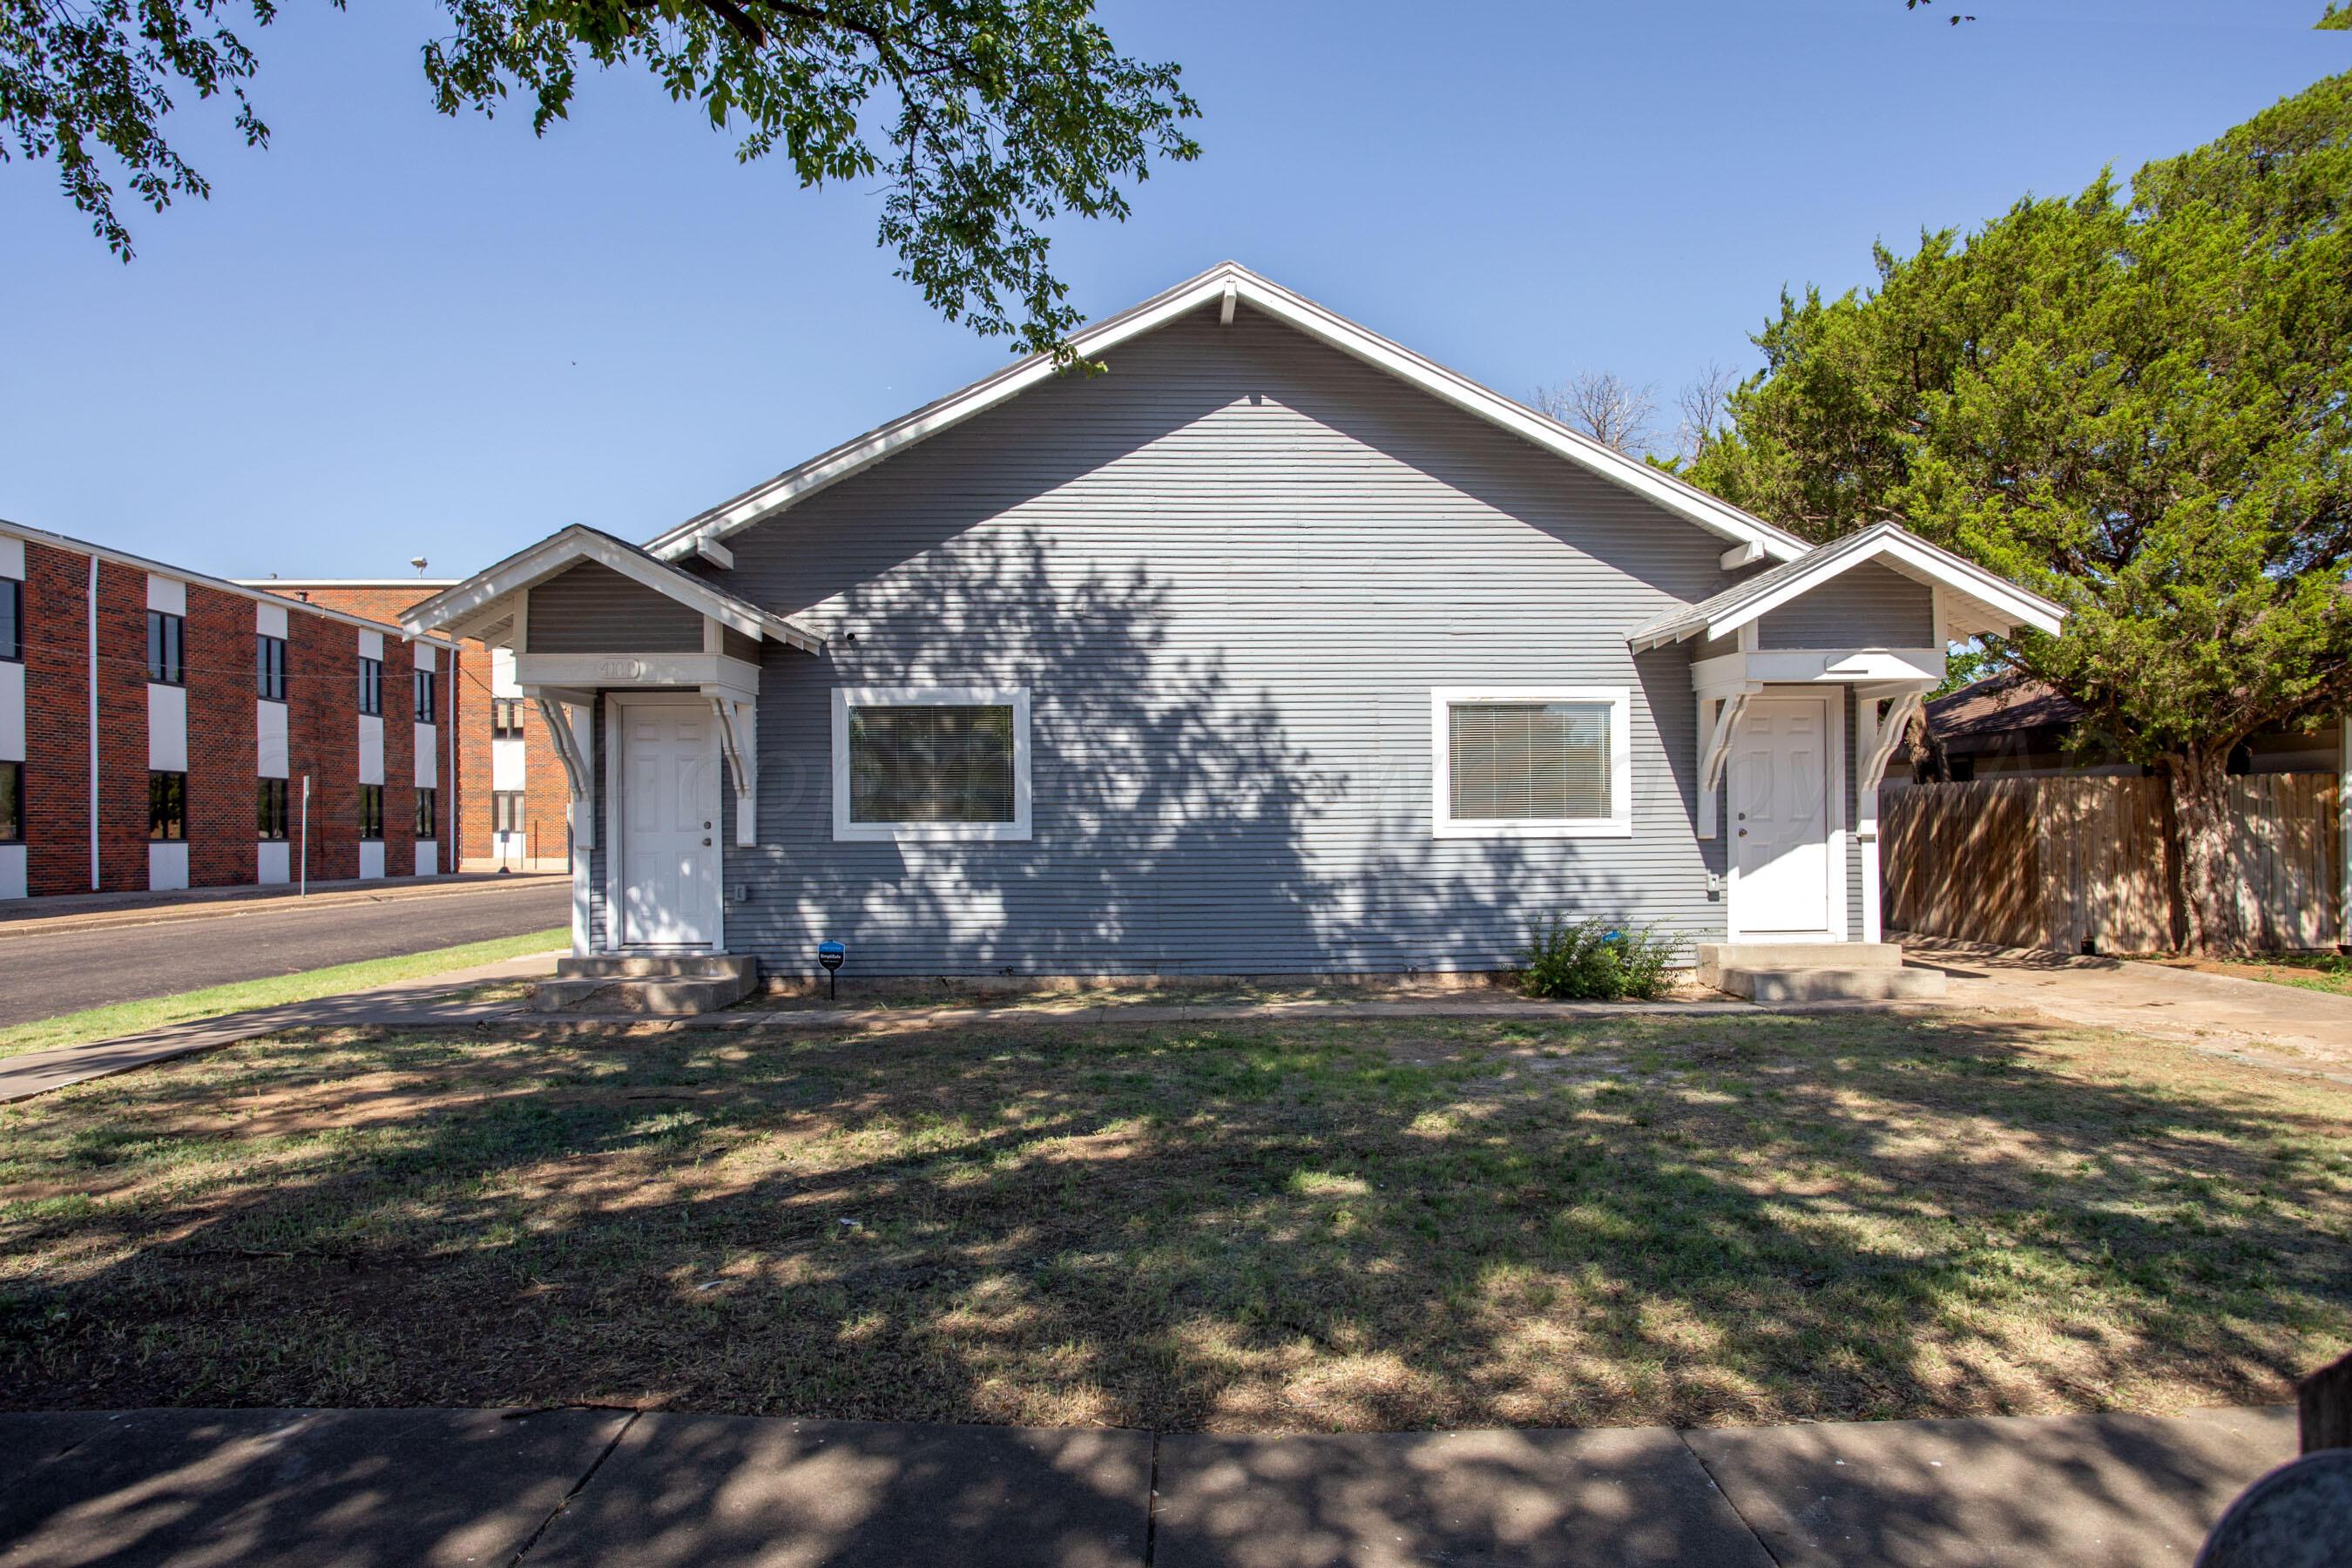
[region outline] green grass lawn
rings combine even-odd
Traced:
[[[2352,996],[2352,955],[2322,952],[2266,954],[2241,959],[2199,958],[2158,955],[2147,961],[2184,968],[2318,991],[2337,995]]]
[[[0,1058],[32,1051],[89,1043],[173,1024],[341,994],[568,947],[569,931],[558,928],[396,957],[365,961],[81,1011],[0,1029]]]
[[[2284,1398],[2289,1377],[2352,1346],[2352,1090],[2108,1033],[1986,1019],[1844,1016],[1166,1026],[1012,1016],[949,1027],[911,1019],[823,1036],[707,1031],[436,1037],[355,1033],[258,1042],[0,1109],[0,1405],[502,1405],[583,1401],[811,1415],[1260,1431],[1727,1422],[2113,1408],[2152,1411]]]

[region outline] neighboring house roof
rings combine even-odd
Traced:
[[[1782,563],[1699,603],[1666,610],[1634,630],[1628,640],[1637,651],[1701,636],[1709,639],[1729,634],[1864,562],[1879,561],[1924,583],[1947,589],[1945,630],[1951,640],[1979,634],[2007,635],[2021,625],[2055,635],[2066,615],[2063,607],[1888,522],[1853,534]]]
[[[2023,731],[2069,727],[2085,716],[2086,710],[2071,699],[2044,683],[2017,672],[2007,672],[1981,679],[1926,704],[1925,714],[1931,731],[1945,744]]]
[[[1731,542],[1751,547],[1759,559],[1790,560],[1809,552],[1806,542],[1700,490],[1688,482],[1620,452],[1370,331],[1233,262],[1225,262],[1073,336],[1070,344],[1081,359],[1091,359],[1197,310],[1217,303],[1227,320],[1241,302],[1463,410],[1496,425]],[[891,455],[993,406],[1060,373],[1051,355],[1027,359],[803,462],[651,540],[646,549],[664,559],[722,552],[718,542]]]
[[[598,530],[575,523],[489,567],[456,586],[410,607],[402,616],[404,626],[481,637],[496,636],[511,617],[510,597],[584,561],[602,564],[751,637],[770,638],[813,652],[824,646],[821,635],[650,554],[645,549]]]

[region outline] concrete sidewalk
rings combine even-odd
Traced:
[[[0,1104],[186,1055],[290,1029],[335,1027],[371,1024],[389,1016],[415,1026],[468,1022],[514,1012],[514,1001],[469,1002],[454,999],[452,994],[483,985],[541,978],[552,973],[556,953],[550,952],[346,994],[175,1025],[121,1038],[0,1058]]]
[[[972,1568],[1396,1568],[1433,1563],[1557,1568],[1614,1564],[1941,1568],[2013,1563],[2129,1565],[2185,1561],[2233,1495],[2295,1449],[2293,1413],[2278,1407],[2159,1418],[2115,1415],[1836,1424],[1678,1431],[1666,1427],[1247,1438],[1121,1431],[925,1426],[609,1411],[161,1411],[0,1415],[0,1563],[206,1565],[486,1564],[867,1568],[934,1563]]]

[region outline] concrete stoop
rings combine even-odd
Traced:
[[[542,1012],[687,1016],[719,1010],[735,1005],[758,987],[757,960],[748,955],[718,954],[677,956],[635,955],[560,959],[555,980],[538,983],[531,1000],[532,1010]]]
[[[1899,944],[1882,942],[1740,942],[1699,944],[1697,952],[1700,981],[1735,996],[1767,1004],[1859,1000],[1934,1000],[1947,994],[1947,976],[1938,969],[1905,967]]]

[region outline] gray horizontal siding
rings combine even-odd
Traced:
[[[731,539],[727,586],[828,633],[824,655],[764,649],[756,847],[729,849],[730,944],[789,973],[809,969],[814,942],[840,937],[859,973],[1255,973],[1483,968],[1512,962],[1533,919],[1558,911],[1657,924],[1685,943],[1720,934],[1721,908],[1705,889],[1723,847],[1693,837],[1694,707],[1687,646],[1632,657],[1625,633],[1665,606],[1720,591],[1719,539],[1246,310],[1226,329],[1208,310],[1122,348],[1103,376],[1066,376],[895,457]],[[835,685],[1025,684],[1033,700],[1034,838],[1028,843],[836,844],[831,839],[829,701]],[[1556,683],[1631,687],[1635,837],[1628,840],[1436,840],[1431,834],[1431,688]]]
[[[696,610],[595,562],[582,562],[530,590],[530,618],[527,630],[529,652],[698,652],[702,646],[702,617]]]
[[[1767,614],[1759,622],[1759,646],[1768,648],[1927,647],[1933,644],[1932,595],[1925,584],[1877,561],[1868,561],[1846,570],[1788,605]]]

